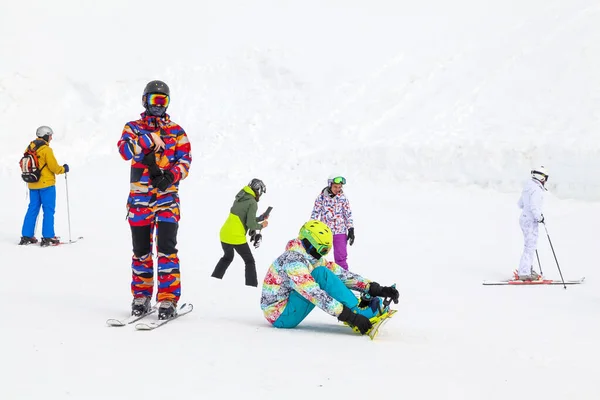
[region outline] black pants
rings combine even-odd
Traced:
[[[158,222],[156,227],[157,231],[157,251],[166,255],[177,254],[177,243],[178,223],[164,222]],[[153,234],[153,228],[150,224],[146,226],[131,226],[133,252],[138,259],[152,252]]]
[[[251,251],[250,246],[246,243],[239,245],[233,245],[221,242],[224,254],[217,264],[211,276],[220,279],[222,279],[227,269],[234,259],[234,250],[241,256],[245,264],[245,284],[248,286],[258,287],[256,268],[255,265],[255,261]]]

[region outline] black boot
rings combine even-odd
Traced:
[[[60,239],[56,237],[52,237],[54,238],[42,238],[41,243],[40,242],[41,247],[54,246],[56,246],[60,244]]]
[[[38,243],[38,240],[34,237],[27,237],[23,236],[20,241],[19,244],[20,245],[26,245]]]
[[[177,306],[175,302],[170,300],[164,300],[166,301],[162,301],[159,307],[158,312],[158,319],[161,320],[165,320],[174,317],[176,314],[176,308]]]
[[[135,297],[132,302],[131,309],[132,307],[131,315],[134,316],[140,316],[147,313],[149,311],[151,302],[150,297],[142,296],[138,297]]]

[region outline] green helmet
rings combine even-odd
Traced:
[[[333,245],[333,235],[329,227],[323,222],[316,220],[310,220],[301,227],[298,238],[302,240],[307,240],[319,255],[324,256],[328,254]]]

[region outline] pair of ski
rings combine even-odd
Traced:
[[[119,320],[120,319],[108,319],[106,322],[109,327],[120,327],[132,324],[136,322],[135,329],[138,330],[153,330],[162,326],[176,319],[189,313],[193,310],[193,305],[190,303],[184,303],[179,308],[176,315],[168,319],[149,322],[138,322],[139,321],[159,311],[157,305],[152,306],[148,311],[148,312],[139,316],[131,316],[127,318]]]
[[[83,236],[81,236],[74,239],[67,241],[62,241],[62,239],[59,243],[46,246],[44,247],[55,247],[60,245],[73,244],[77,242],[82,239],[83,239]],[[36,245],[41,247],[40,244],[39,240],[38,242],[25,244],[27,245],[26,246]],[[60,237],[56,237],[59,239],[60,239]]]
[[[516,286],[547,285],[563,285],[563,282],[562,280],[546,279],[542,279],[530,281],[525,281],[513,279],[509,280],[489,281],[483,281],[483,285],[512,285]],[[564,285],[568,285],[582,284],[586,278],[584,277],[576,280],[565,280]]]

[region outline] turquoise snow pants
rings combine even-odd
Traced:
[[[352,291],[346,287],[344,283],[331,271],[325,267],[318,267],[313,270],[311,274],[319,286],[332,297],[346,306],[350,308],[356,307],[359,301]],[[286,306],[282,313],[273,324],[276,328],[293,328],[303,321],[313,309],[316,306],[295,291],[291,292]]]

